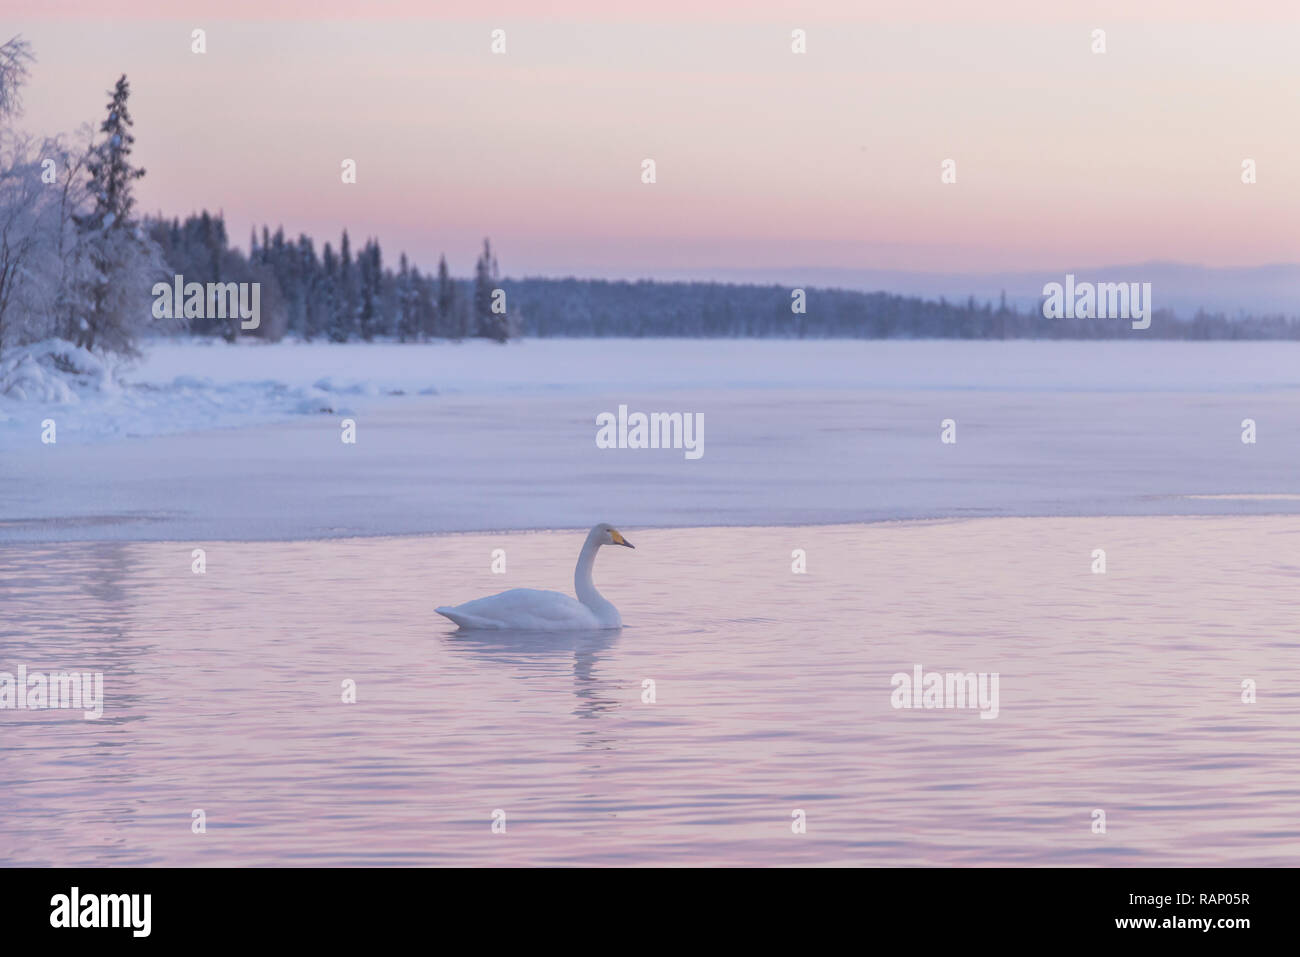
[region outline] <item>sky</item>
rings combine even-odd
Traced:
[[[1300,4],[1277,2],[915,2],[518,2],[480,3],[195,2],[125,1],[105,20],[102,6],[78,0],[4,0],[4,37],[21,32],[38,55],[18,126],[43,135],[101,121],[109,87],[123,71],[131,80],[141,211],[224,210],[233,239],[242,246],[255,222],[326,238],[379,236],[389,263],[404,249],[425,269],[444,251],[454,272],[467,274],[485,235],[491,237],[505,275],[653,276],[675,271],[802,266],[954,272],[1066,269],[1157,260],[1223,267],[1300,261],[1300,68]],[[794,29],[806,30],[807,53],[791,53]],[[344,159],[357,161],[357,183],[341,182]],[[190,51],[194,28],[206,30],[206,53]],[[1257,183],[1241,183],[1242,161],[1256,162]],[[956,183],[941,182],[941,163],[955,160]],[[495,29],[505,30],[506,53],[490,50]],[[641,182],[645,159],[655,161],[656,183]],[[1106,53],[1092,53],[1095,29],[1105,30]]]

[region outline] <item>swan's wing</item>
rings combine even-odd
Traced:
[[[499,624],[491,620],[464,613],[450,607],[439,607],[434,609],[440,614],[449,619],[463,629],[489,629],[500,628]]]
[[[593,617],[591,611],[573,598],[558,592],[529,589],[512,589],[495,595],[470,601],[454,607],[440,607],[435,610],[463,628],[506,628],[548,630],[557,628],[590,627]]]

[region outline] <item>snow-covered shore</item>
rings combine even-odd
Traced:
[[[1123,392],[1189,392],[1222,393],[1300,389],[1300,343],[1112,341],[1088,342],[681,340],[526,340],[502,346],[482,341],[409,344],[261,343],[184,339],[147,342],[141,360],[111,361],[57,342],[8,352],[0,363],[0,451],[21,448],[37,434],[35,423],[52,416],[58,423],[60,441],[87,442],[270,423],[323,414],[344,414],[374,408],[389,397],[467,394],[506,396],[702,390],[799,390]],[[63,354],[82,370],[71,374],[53,369]]]
[[[146,344],[146,353],[138,360],[100,356],[57,339],[7,352],[0,364],[0,450],[10,443],[21,444],[35,414],[55,420],[61,440],[83,443],[267,423],[305,415],[349,413],[354,402],[387,394],[406,394],[402,386],[379,386],[373,379],[309,374],[322,350],[289,354],[290,346],[229,345],[200,340]],[[436,394],[436,389],[427,385],[412,385],[414,394]]]
[[[1300,444],[1300,343],[803,342],[668,340],[531,340],[516,344],[245,345],[157,343],[141,361],[71,390],[0,399],[0,541],[273,539],[584,526],[605,519],[628,526],[785,524],[982,515],[1087,514],[1207,514],[1300,511]],[[625,403],[635,410],[704,413],[704,456],[692,462],[678,450],[596,448],[595,416]],[[957,421],[957,444],[940,443],[940,421]],[[1242,444],[1241,421],[1258,422],[1258,443]],[[344,416],[356,420],[356,445],[339,439]],[[41,443],[43,420],[57,422],[57,444]]]

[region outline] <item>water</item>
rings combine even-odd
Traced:
[[[1296,588],[1300,567],[1300,517],[1003,518],[815,527],[625,530],[638,550],[603,549],[595,578],[627,622],[621,632],[595,636],[456,635],[431,609],[519,585],[568,590],[582,531],[207,545],[207,574],[191,573],[191,544],[110,543],[0,546],[0,670],[102,670],[107,702],[99,722],[68,711],[0,711],[0,860],[19,865],[863,864],[1300,865]],[[894,710],[889,679],[920,664],[927,670],[999,673],[999,716],[991,721],[970,710]],[[506,549],[507,575],[490,573],[491,549]],[[791,574],[791,550],[806,550],[808,574]],[[1091,573],[1092,549],[1106,549],[1107,574]],[[1258,701],[1242,703],[1242,679],[1257,681]],[[793,811],[806,812],[807,834],[791,833]],[[1092,833],[1092,811],[1105,810],[1107,833]],[[207,833],[191,833],[193,810],[205,811]],[[356,681],[357,703],[341,702],[343,681]],[[505,811],[506,833],[492,833],[493,811]],[[644,680],[654,680],[655,703],[642,702]]]

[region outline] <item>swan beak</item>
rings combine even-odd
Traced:
[[[611,530],[611,536],[614,544],[620,545],[635,549],[635,546],[633,545],[623,537],[621,533],[616,530]]]

